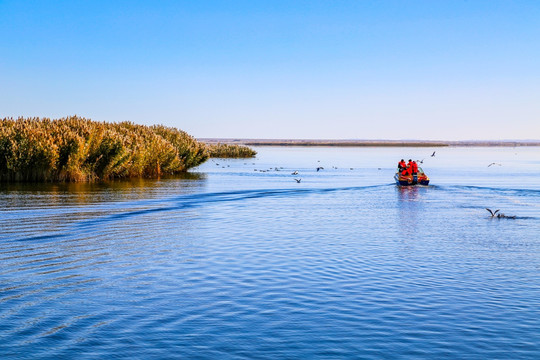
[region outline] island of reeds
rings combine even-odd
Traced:
[[[233,144],[218,143],[214,144],[206,144],[210,157],[221,158],[246,158],[253,157],[257,154],[254,150],[247,146]]]
[[[0,181],[5,182],[28,181],[43,181],[66,182],[97,181],[138,177],[152,178],[181,173],[202,163],[210,157],[254,157],[256,152],[245,146],[215,144],[210,146],[198,141],[184,131],[162,125],[144,126],[129,122],[111,123],[94,121],[75,116],[65,118],[53,120],[46,118],[5,118],[1,120],[0,131]]]

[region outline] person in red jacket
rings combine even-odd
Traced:
[[[402,175],[404,176],[408,176],[412,174],[411,160],[410,159],[408,164],[406,164],[406,165],[401,172]]]
[[[401,159],[398,164],[398,170],[399,172],[403,171],[406,167],[406,163],[405,163],[404,159]]]
[[[411,166],[412,174],[415,175],[418,173],[418,166],[416,162],[414,161],[412,161]]]
[[[413,172],[412,161],[410,158],[405,168],[404,169],[401,173],[403,176],[408,176],[412,175]]]

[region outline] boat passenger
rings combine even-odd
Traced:
[[[410,166],[406,166],[401,172],[401,175],[406,176],[408,176],[412,174],[412,168]]]
[[[404,159],[401,159],[398,164],[398,170],[399,172],[404,171],[402,170],[406,168],[406,164],[404,160]]]
[[[413,160],[411,166],[412,174],[415,175],[418,173],[418,166],[416,162],[414,161]]]

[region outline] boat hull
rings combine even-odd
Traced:
[[[415,175],[401,175],[397,173],[396,173],[394,177],[395,181],[398,186],[412,186],[421,185],[425,186],[429,185],[429,178],[425,175],[419,175],[421,176]]]

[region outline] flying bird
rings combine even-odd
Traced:
[[[322,167],[317,167],[317,169],[315,170],[320,171],[321,169],[325,169]]]
[[[298,173],[299,172],[295,170],[292,174],[291,172],[291,175],[297,175]]]
[[[503,164],[498,163],[494,163],[494,162],[490,164],[486,167],[489,167],[493,165],[503,166],[501,165]]]
[[[494,216],[498,213],[496,212],[499,212],[499,209],[495,210],[494,213],[491,209],[487,208],[485,209],[490,212],[491,216],[492,217],[496,217]]]
[[[301,178],[299,179],[295,179],[297,178],[293,179],[298,183],[300,183],[302,179]]]
[[[434,151],[431,156],[432,157],[434,157],[436,152],[437,151]]]
[[[423,164],[424,159],[420,160],[416,160],[417,163]]]
[[[490,209],[486,208],[490,213],[491,214],[491,218],[495,217],[499,219],[503,218],[510,219],[516,219],[516,216],[514,215],[506,215],[502,213],[497,213],[500,211],[498,210],[494,211],[494,212]]]

